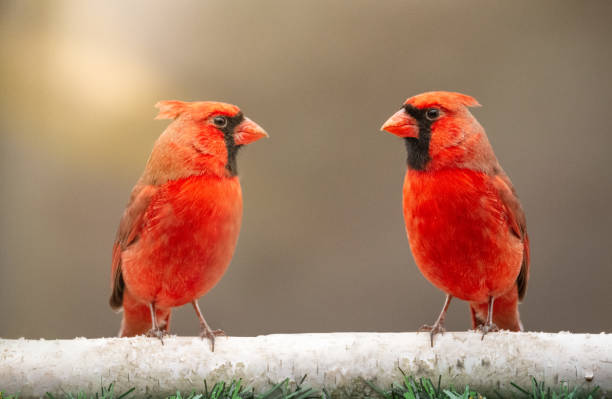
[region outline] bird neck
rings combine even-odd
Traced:
[[[427,170],[460,169],[464,169],[471,170],[493,175],[500,166],[485,133],[479,132],[475,134],[466,134],[458,143],[432,151],[430,162],[427,163]]]
[[[155,144],[141,178],[142,183],[160,185],[168,181],[175,180],[192,176],[207,175],[221,177],[236,177],[235,153],[225,156],[226,149],[224,142],[217,143],[213,142],[209,143],[175,140],[170,136],[162,135]]]

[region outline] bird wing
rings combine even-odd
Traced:
[[[523,260],[519,274],[516,281],[519,299],[523,298],[526,292],[529,275],[530,259],[530,254],[529,239],[526,227],[526,220],[524,212],[514,188],[509,178],[502,170],[492,177],[493,183],[503,204],[505,209],[505,213],[510,229],[523,243]]]
[[[111,278],[112,291],[110,299],[110,305],[113,309],[117,309],[121,308],[123,301],[123,294],[125,285],[122,274],[122,263],[121,256],[122,252],[132,244],[137,241],[142,231],[144,216],[147,209],[153,197],[159,188],[151,185],[143,185],[139,184],[133,190],[128,204],[123,214],[119,227],[113,248]]]

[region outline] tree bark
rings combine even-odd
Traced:
[[[510,382],[529,388],[532,376],[552,387],[564,383],[589,389],[600,386],[600,394],[609,395],[612,391],[612,334],[531,333],[491,332],[481,340],[481,333],[459,332],[436,336],[432,349],[428,333],[348,333],[273,335],[253,337],[218,337],[212,354],[208,341],[192,337],[166,337],[163,344],[157,339],[144,337],[60,340],[0,340],[0,389],[6,394],[19,394],[20,398],[42,397],[48,392],[59,398],[65,393],[94,393],[114,381],[116,394],[136,386],[136,394],[168,395],[181,391],[203,390],[205,378],[210,388],[215,382],[241,378],[244,386],[255,388],[256,392],[262,392],[273,384],[288,378],[294,383],[307,375],[303,385],[358,397],[371,390],[364,380],[372,381],[387,390],[392,382],[402,383],[401,369],[408,375],[431,378],[435,384],[441,375],[443,386],[461,389],[466,385],[481,392],[517,393]]]

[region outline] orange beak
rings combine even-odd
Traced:
[[[382,125],[381,130],[386,131],[400,137],[405,138],[418,138],[418,133],[419,131],[417,123],[410,115],[408,115],[404,109],[401,109],[393,115]]]
[[[240,145],[245,145],[251,143],[260,139],[264,137],[269,137],[265,130],[257,124],[248,118],[245,117],[243,121],[235,128],[234,135],[234,140],[235,144]]]

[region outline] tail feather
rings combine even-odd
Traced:
[[[130,295],[129,290],[125,290],[123,298],[123,317],[118,337],[128,337],[146,334],[152,327],[150,311],[148,304],[138,301]],[[171,309],[156,309],[156,317],[161,329],[168,331],[170,326]]]
[[[495,299],[493,307],[493,323],[501,329],[513,331],[523,331],[523,326],[520,319],[520,315],[518,309],[518,292],[515,286],[509,292]],[[475,329],[485,324],[487,318],[488,306],[486,302],[480,304],[470,303],[470,307],[472,319],[472,328]]]

